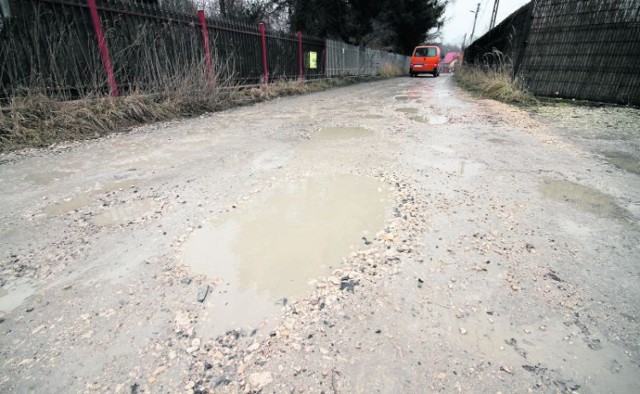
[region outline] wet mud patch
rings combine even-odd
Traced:
[[[0,287],[0,317],[5,314],[7,314],[20,305],[29,297],[35,293],[35,286],[31,281],[20,279],[13,283],[7,283],[2,287]]]
[[[625,153],[621,152],[603,152],[602,154],[606,157],[607,161],[613,165],[618,168],[634,174],[640,175],[640,157],[636,157],[630,154]]]
[[[447,117],[439,115],[426,115],[428,116],[416,115],[418,116],[414,116],[410,117],[411,120],[416,122],[429,124],[430,125],[439,125],[446,124],[448,121]]]
[[[219,331],[245,325],[256,324],[274,311],[277,300],[281,305],[292,298],[305,297],[311,292],[310,280],[328,274],[342,263],[342,259],[348,256],[353,247],[361,245],[364,239],[372,239],[385,224],[387,212],[391,205],[391,198],[386,186],[374,178],[352,175],[337,175],[292,182],[274,189],[260,200],[251,203],[207,224],[193,233],[184,246],[183,262],[198,274],[204,274],[211,280],[221,280],[223,292],[215,294],[212,301],[215,305],[209,328]]]
[[[402,108],[397,108],[396,111],[399,112],[409,114],[417,114],[419,110],[417,109],[419,108],[407,107],[400,107]]]
[[[72,211],[78,210],[88,206],[95,201],[95,197],[101,194],[119,191],[135,186],[137,181],[133,179],[120,181],[106,184],[94,190],[78,194],[72,197],[68,197],[50,204],[43,209],[41,212],[48,216],[58,216],[63,215]]]
[[[92,218],[92,223],[97,226],[101,227],[117,225],[128,224],[148,216],[156,211],[160,207],[155,201],[148,199],[145,200],[140,200],[118,205],[112,206],[102,213]]]
[[[363,127],[332,127],[328,128],[324,128],[310,135],[311,140],[321,141],[341,139],[360,138],[368,136],[373,134],[373,130],[368,129]]]
[[[630,213],[617,204],[615,198],[596,189],[568,181],[552,179],[544,177],[539,189],[545,197],[560,202],[568,204],[582,211],[594,214],[599,217],[608,218],[628,218]]]

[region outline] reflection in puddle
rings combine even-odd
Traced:
[[[540,188],[541,191],[544,196],[553,200],[570,204],[580,210],[592,213],[600,217],[624,217],[628,216],[625,210],[617,205],[614,198],[593,188],[567,181],[544,178]]]
[[[640,158],[632,156],[632,155],[620,152],[603,152],[603,154],[607,159],[608,162],[619,168],[632,173],[640,175]]]
[[[310,135],[312,140],[329,140],[340,139],[357,138],[367,136],[373,133],[373,131],[362,127],[334,127],[330,128],[325,128],[318,131]]]
[[[27,298],[35,293],[35,287],[30,281],[22,280],[11,284],[9,284],[4,287],[0,288],[0,313],[6,314],[10,312],[21,304]]]
[[[124,224],[134,220],[139,219],[153,212],[157,209],[157,204],[152,200],[139,200],[123,205],[118,205],[111,207],[106,211],[96,216],[92,220],[93,224],[100,226],[106,226]]]
[[[210,278],[222,278],[228,286],[222,286],[222,300],[215,300],[217,321],[213,323],[219,328],[254,323],[270,314],[275,300],[306,295],[311,290],[308,284],[310,279],[329,274],[350,251],[352,246],[361,245],[363,236],[370,238],[384,226],[386,211],[392,201],[383,184],[375,179],[350,175],[340,175],[289,183],[275,189],[261,200],[232,213],[222,221],[210,224],[194,232],[185,246],[184,260],[196,273],[204,273]]]
[[[404,107],[400,108],[397,108],[396,111],[399,112],[410,114],[417,114],[418,112],[418,108]]]

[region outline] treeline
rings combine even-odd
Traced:
[[[445,7],[450,0],[210,0],[203,3],[209,13],[250,23],[265,21],[272,28],[294,32],[300,31],[307,35],[339,39],[348,43],[407,54],[418,44],[438,37],[432,33],[442,27]],[[164,5],[183,11],[192,11],[203,5],[202,0],[158,0]]]

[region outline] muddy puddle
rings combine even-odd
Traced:
[[[98,195],[128,188],[136,185],[137,181],[133,179],[130,179],[106,184],[98,187],[99,188],[90,191],[78,194],[72,197],[68,197],[58,201],[56,201],[45,207],[41,212],[48,216],[59,216],[86,207],[92,203]]]
[[[418,108],[406,107],[400,107],[402,108],[397,108],[396,111],[399,112],[409,114],[417,114],[418,112]]]
[[[35,286],[30,281],[22,280],[11,284],[7,284],[3,287],[0,288],[0,316],[9,313],[21,304],[29,297],[35,293]]]
[[[607,161],[616,167],[626,171],[632,173],[640,175],[640,158],[632,156],[632,155],[620,152],[603,152],[602,154],[606,157]]]
[[[615,198],[596,189],[578,184],[568,181],[551,179],[545,177],[540,187],[542,194],[546,197],[553,200],[571,205],[580,210],[591,213],[600,217],[626,218],[629,214],[615,202]]]
[[[383,119],[384,117],[383,115],[375,114],[365,114],[363,117],[367,119]]]
[[[53,171],[32,173],[25,176],[24,180],[31,182],[36,185],[45,186],[58,181],[73,174],[73,171],[59,171],[55,170]]]
[[[445,116],[435,115],[426,115],[428,116],[416,115],[418,116],[414,116],[410,117],[411,120],[416,122],[429,124],[430,125],[439,125],[444,124],[448,122],[448,120]]]
[[[486,141],[496,144],[506,145],[510,144],[509,141],[503,139],[497,138],[491,138]]]
[[[210,222],[194,232],[185,245],[183,259],[196,273],[206,274],[209,279],[220,278],[223,284],[215,289],[212,299],[215,317],[207,325],[220,330],[256,324],[282,305],[285,299],[304,297],[311,292],[310,280],[331,273],[352,250],[363,245],[362,237],[371,238],[384,226],[387,211],[391,204],[391,197],[386,187],[376,179],[352,175],[337,175],[292,182],[269,191],[263,197]]]
[[[368,136],[374,133],[372,130],[362,127],[332,127],[328,128],[323,128],[316,132],[311,134],[311,140],[329,140],[342,139],[359,138]]]
[[[397,101],[405,101],[409,100],[409,96],[405,95],[399,95],[401,96],[396,96],[393,98]]]
[[[140,200],[125,204],[113,206],[109,208],[104,212],[92,218],[92,223],[97,226],[106,226],[126,224],[132,221],[138,220],[155,212],[159,207],[157,203],[152,200]]]

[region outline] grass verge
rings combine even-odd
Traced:
[[[465,65],[457,68],[453,78],[459,86],[483,98],[488,98],[507,103],[525,105],[534,105],[538,103],[537,99],[530,93],[526,89],[523,82],[519,77],[513,78],[512,74],[509,68],[505,67],[489,68],[485,69],[473,66]]]
[[[116,98],[106,97],[69,101],[57,100],[38,93],[28,94],[15,98],[6,106],[0,109],[0,152],[32,147],[43,147],[65,141],[74,141],[94,138],[148,123],[193,116],[272,99],[283,96],[314,92],[376,78],[370,77],[346,77],[348,78],[326,79],[306,82],[278,81],[268,85],[238,89],[231,88],[221,89],[210,88],[204,84],[192,85],[160,94],[149,94],[133,93]]]

